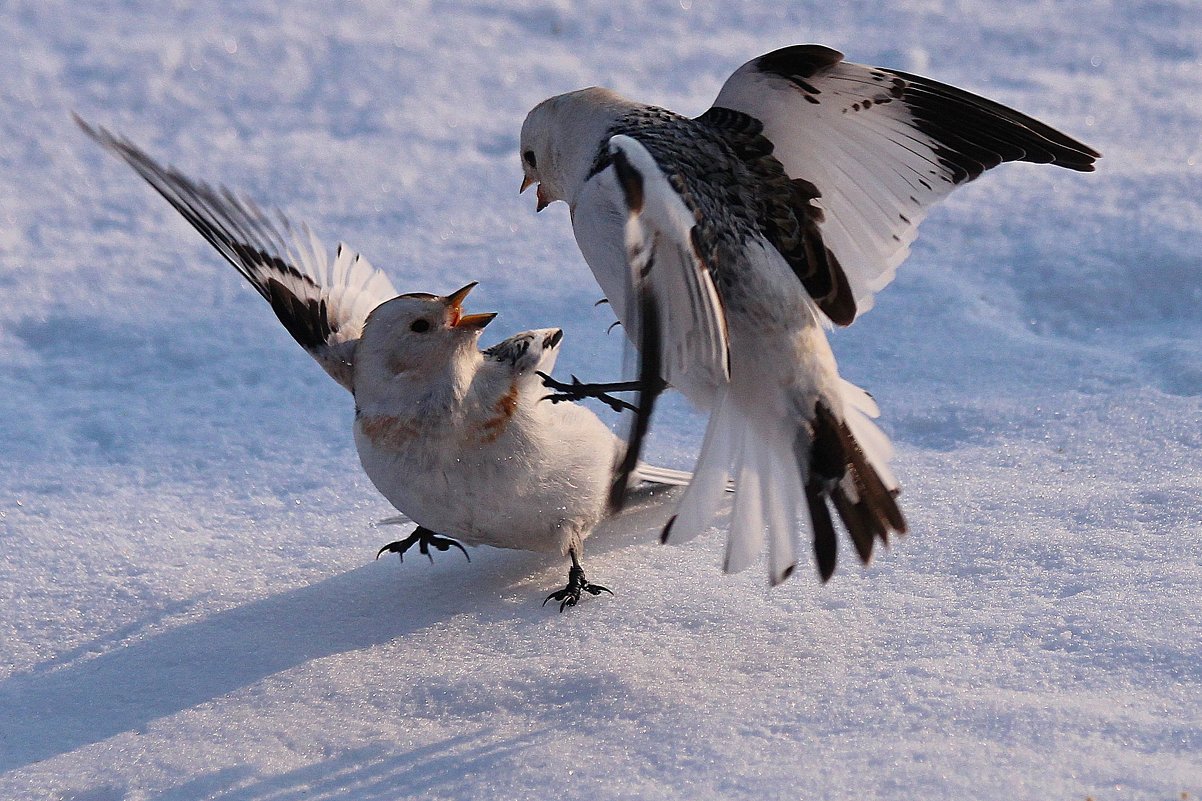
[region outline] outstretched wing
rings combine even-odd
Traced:
[[[249,200],[239,198],[226,189],[191,180],[171,167],[160,165],[131,142],[102,128],[93,128],[76,115],[78,126],[105,148],[120,157],[168,201],[268,302],[286,329],[340,385],[353,392],[353,352],[367,317],[377,305],[398,295],[388,278],[360,255],[339,244],[333,261],[320,241],[304,225],[299,232],[280,214],[275,222]]]
[[[619,505],[620,489],[626,487],[629,475],[636,467],[642,440],[646,433],[656,394],[663,389],[661,379],[673,384],[716,387],[728,383],[730,375],[729,346],[725,311],[710,271],[703,259],[695,217],[645,147],[632,137],[617,135],[608,141],[614,175],[626,216],[624,238],[629,274],[624,323],[639,346],[639,398],[625,457],[615,481],[610,505]]]
[[[1045,163],[1080,171],[1092,171],[1099,152],[1026,115],[963,90],[903,72],[845,62],[840,52],[818,45],[796,45],[761,56],[740,67],[725,83],[713,107],[697,120],[730,131],[735,140],[761,134],[771,143],[770,153],[794,182],[797,225],[813,227],[804,251],[840,271],[855,301],[837,297],[839,280],[829,282],[835,295],[815,298],[835,323],[847,324],[872,305],[873,295],[892,280],[897,266],[907,256],[919,224],[931,206],[961,184],[1006,161]]]

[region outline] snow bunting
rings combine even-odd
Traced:
[[[822,327],[850,324],[893,277],[929,207],[957,187],[1004,161],[1028,161],[1090,172],[1099,153],[1040,122],[976,95],[918,76],[842,61],[842,54],[821,45],[798,45],[766,54],[742,66],[727,80],[711,109],[692,119],[593,87],[550,98],[531,110],[521,130],[522,190],[537,182],[538,210],[559,199],[568,203],[577,244],[630,337],[640,347],[644,415],[661,377],[711,415],[694,479],[663,536],[692,537],[711,524],[725,480],[732,472],[737,482],[725,569],[741,570],[757,558],[768,530],[770,581],[783,581],[796,565],[796,521],[809,515],[818,570],[824,581],[835,571],[837,549],[831,508],[842,520],[862,561],[869,561],[875,540],[906,529],[890,467],[891,445],[872,420],[878,409],[868,394],[841,379]]]
[[[606,514],[605,500],[620,442],[595,414],[578,404],[540,402],[547,394],[539,374],[551,372],[563,337],[560,328],[522,332],[481,352],[476,345],[482,330],[495,318],[493,313],[464,313],[462,305],[475,282],[446,295],[396,292],[387,276],[342,244],[333,258],[306,226],[297,231],[281,214],[276,222],[249,201],[160,165],[128,140],[76,118],[81,128],[104,147],[121,158],[167,200],[267,300],[288,332],[355,400],[354,438],[362,467],[381,494],[417,526],[412,535],[379,550],[401,554],[416,545],[421,553],[461,546],[451,536],[469,544],[567,554],[572,560],[567,586],[547,597],[564,607],[575,605],[583,593],[610,592],[588,581],[580,564],[584,539]],[[633,478],[667,484],[687,484],[688,473],[640,465]]]

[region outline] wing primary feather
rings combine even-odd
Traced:
[[[636,406],[623,459],[618,466],[610,489],[609,502],[610,509],[615,512],[623,507],[630,476],[637,468],[644,440],[649,430],[650,422],[658,396],[666,386],[662,378],[661,356],[663,344],[660,328],[661,322],[657,303],[650,291],[644,286],[639,289],[639,369],[638,380],[640,388],[637,394]]]
[[[387,277],[358,255],[340,248],[335,265],[329,263],[329,255],[306,225],[301,238],[283,213],[276,209],[269,215],[247,197],[240,197],[227,188],[190,179],[172,167],[159,164],[127,139],[100,127],[93,127],[74,114],[75,121],[86,134],[122,160],[174,208],[271,306],[288,332],[344,387],[352,390],[351,355],[368,314],[381,302],[397,295]]]

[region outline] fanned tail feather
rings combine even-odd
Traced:
[[[867,416],[876,406],[862,403],[867,394],[844,381],[844,400],[853,397],[845,407],[846,414],[841,417],[821,400],[816,404],[807,488],[815,534],[815,552],[822,581],[828,580],[835,570],[834,538],[827,501],[833,505],[849,535],[862,562],[867,563],[871,557],[876,538],[887,544],[890,532],[905,534],[907,525],[895,499],[899,489],[885,459],[893,450],[886,437]],[[855,398],[852,391],[864,396]]]
[[[799,551],[799,522],[804,512],[809,519],[817,568],[823,582],[831,578],[837,563],[836,515],[847,531],[862,562],[869,562],[876,539],[887,543],[890,532],[905,533],[907,525],[896,502],[897,483],[888,465],[893,446],[871,419],[879,411],[869,395],[850,383],[842,382],[840,403],[817,402],[813,418],[797,436],[766,436],[737,409],[728,391],[723,391],[713,410],[693,479],[680,502],[676,515],[664,529],[663,540],[687,541],[712,526],[733,467],[736,486],[724,564],[726,572],[739,572],[755,562],[767,541],[770,582],[775,585],[787,579],[795,569]]]
[[[786,437],[763,441],[761,473],[767,478],[762,482],[763,502],[769,542],[769,581],[774,585],[781,583],[790,577],[796,568],[799,548],[799,533],[797,524],[802,512],[803,492],[790,442]]]
[[[765,480],[771,481],[772,476],[762,476],[754,447],[756,443],[744,428],[738,441],[736,467],[736,491],[732,510],[730,535],[728,537],[723,568],[725,572],[739,572],[752,565],[762,551],[764,523],[763,495],[760,490]]]
[[[730,467],[734,456],[733,404],[728,390],[723,389],[714,404],[693,478],[680,501],[677,513],[666,525],[661,535],[662,541],[667,542],[670,536],[677,543],[693,539],[712,525],[731,475]]]
[[[796,567],[798,536],[797,523],[802,507],[802,486],[789,437],[760,437],[750,422],[737,408],[729,390],[723,390],[714,405],[693,479],[681,500],[676,515],[665,528],[662,539],[680,542],[694,538],[713,524],[723,497],[729,488],[733,470],[735,478],[735,495],[724,566],[727,572],[739,572],[754,563],[763,548],[766,529],[769,548],[770,579],[774,585],[788,578]]]

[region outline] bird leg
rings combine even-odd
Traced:
[[[568,577],[568,582],[565,588],[552,593],[544,600],[543,605],[552,600],[560,601],[559,611],[562,613],[566,607],[574,606],[580,601],[582,591],[594,595],[598,595],[602,592],[608,593],[612,596],[614,592],[603,586],[589,583],[581,566],[575,549],[570,549],[569,552],[572,562]]]
[[[384,545],[377,553],[377,560],[385,552],[397,553],[402,561],[404,553],[417,544],[420,553],[428,557],[433,564],[433,558],[430,552],[430,546],[441,552],[447,551],[453,546],[459,548],[470,563],[470,557],[462,544],[455,540],[436,533],[421,526],[417,526],[408,538]]]
[[[603,383],[583,383],[573,374],[569,384],[558,381],[542,371],[537,373],[543,380],[544,386],[556,392],[543,398],[554,403],[564,401],[577,401],[587,398],[594,398],[606,404],[615,412],[630,411],[637,413],[638,409],[635,405],[609,394],[616,392],[637,392],[646,389],[657,393],[666,388],[667,384],[660,379],[653,386],[646,386],[644,382],[638,380]]]

